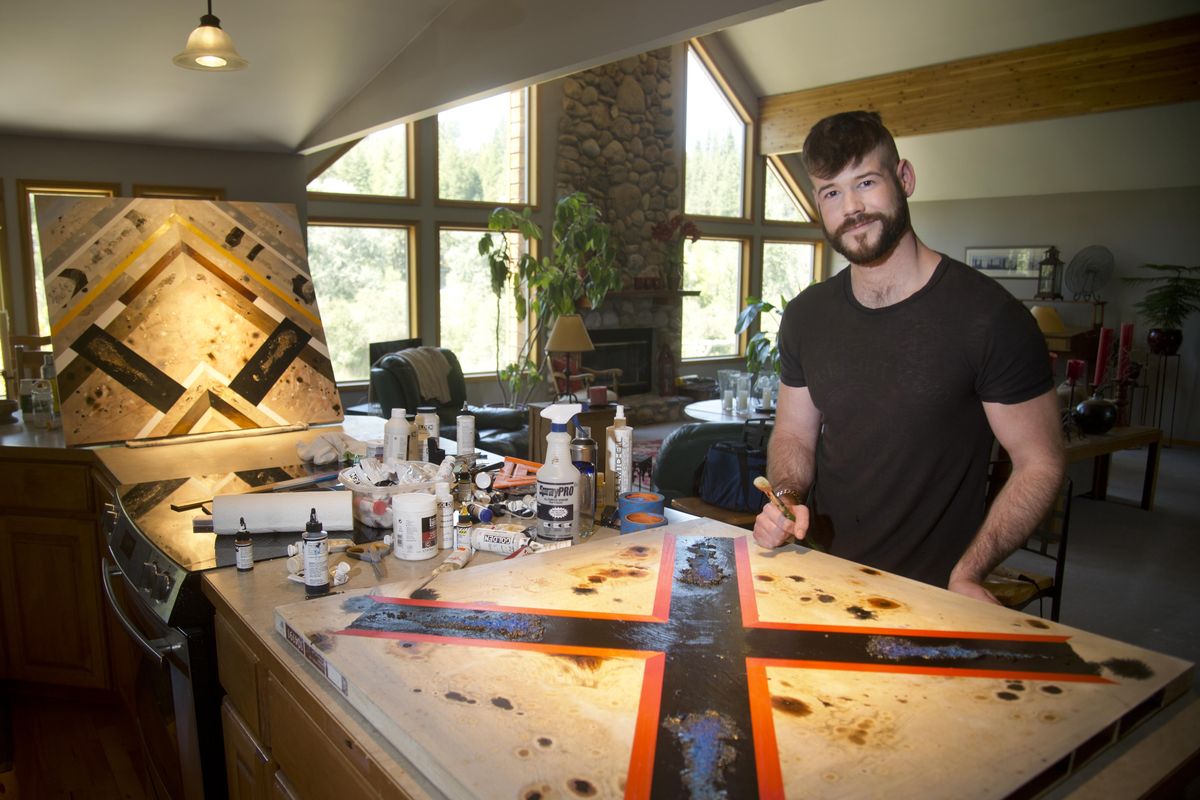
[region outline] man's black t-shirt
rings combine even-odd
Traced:
[[[1030,312],[997,282],[944,255],[927,285],[895,305],[870,310],[853,298],[849,269],[804,291],[786,306],[779,338],[783,384],[808,388],[823,421],[817,449],[811,535],[827,539],[832,554],[945,587],[951,571],[983,522],[987,465],[993,438],[980,402],[1019,403],[1042,394],[1053,386],[1046,345]]]

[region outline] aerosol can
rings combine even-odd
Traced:
[[[580,472],[578,496],[579,500],[578,527],[580,539],[587,538],[593,531],[594,527],[596,491],[596,471],[595,467],[597,448],[596,442],[590,437],[590,428],[576,423],[576,437],[570,441],[570,456],[573,464]]]
[[[577,540],[579,535],[579,470],[572,464],[569,449],[570,437],[567,431],[568,421],[582,410],[580,403],[550,404],[540,414],[551,422],[551,431],[547,438],[547,450],[544,464],[537,472],[537,538],[544,541]]]

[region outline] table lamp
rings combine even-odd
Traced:
[[[580,316],[576,314],[568,314],[557,318],[547,340],[546,349],[548,353],[563,353],[566,361],[564,372],[564,392],[557,395],[556,400],[565,394],[569,401],[574,397],[571,387],[571,355],[575,353],[594,351],[594,346]]]

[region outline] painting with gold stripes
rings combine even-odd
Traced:
[[[82,445],[342,420],[342,413],[297,214],[293,206],[262,203],[165,199],[40,196],[35,200],[51,331],[67,445]]]

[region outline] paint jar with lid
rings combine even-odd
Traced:
[[[417,454],[414,459],[410,453],[410,460],[428,460],[428,454],[423,443],[432,438],[436,444],[439,436],[440,419],[434,406],[419,406],[414,420],[414,424],[417,430]]]
[[[404,560],[423,560],[432,558],[436,555],[438,548],[436,522],[437,508],[434,496],[423,491],[393,495],[392,500],[393,524],[393,550],[397,558]]]

